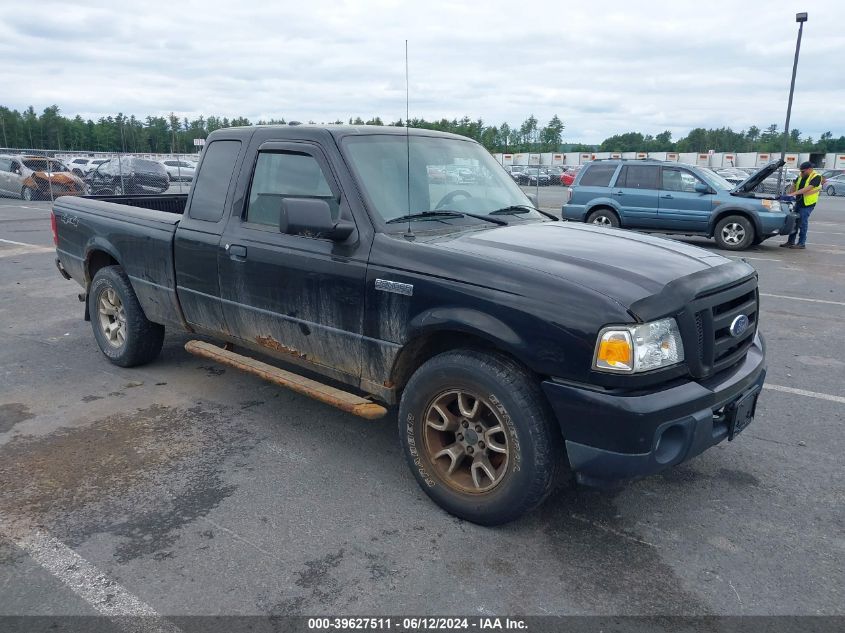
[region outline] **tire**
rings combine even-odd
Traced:
[[[601,208],[589,213],[585,221],[587,223],[608,227],[620,227],[621,225],[619,217],[613,209]]]
[[[114,187],[114,194],[112,194],[116,196],[120,196],[124,195],[124,191],[122,185],[118,184],[117,183]]]
[[[540,390],[538,380],[524,368],[505,356],[471,350],[456,350],[439,355],[426,362],[414,373],[403,392],[399,410],[400,441],[414,477],[429,497],[449,513],[474,523],[491,526],[513,521],[538,506],[551,492],[564,459],[564,447],[558,426]]]
[[[35,191],[30,188],[25,186],[21,191],[21,199],[25,201],[32,201],[36,200],[36,195]]]
[[[736,251],[745,249],[752,245],[756,237],[756,232],[753,225],[745,216],[733,215],[724,218],[719,221],[715,228],[714,235],[717,245],[722,249]]]
[[[158,356],[162,347],[165,331],[164,326],[149,321],[145,316],[127,276],[120,266],[113,265],[102,268],[95,275],[88,292],[88,305],[94,336],[102,352],[113,364],[123,367],[130,367],[149,363]],[[109,314],[110,309],[116,312]]]
[[[834,187],[833,186],[829,186],[826,190],[827,195],[832,197],[836,195],[836,192]]]

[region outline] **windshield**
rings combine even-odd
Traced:
[[[726,180],[724,177],[708,169],[698,169],[696,174],[700,177],[708,184],[715,189],[720,190],[731,190],[735,188],[735,185]]]
[[[47,160],[39,158],[33,159],[25,159],[21,162],[28,168],[34,171],[47,171]],[[55,160],[49,160],[49,172],[64,172],[69,171],[67,167],[60,162]]]
[[[470,141],[438,137],[386,135],[348,136],[344,142],[350,164],[363,188],[372,209],[385,221],[428,211],[453,211],[487,215],[497,211],[517,214],[520,219],[545,219],[537,210],[522,208],[534,206],[503,168],[482,146]],[[443,222],[443,216],[424,216],[420,219],[438,219]],[[410,148],[410,165],[407,159]],[[410,171],[410,187],[407,179]]]

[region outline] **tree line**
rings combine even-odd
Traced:
[[[146,153],[189,153],[197,150],[193,139],[204,138],[219,128],[253,125],[249,119],[211,116],[189,120],[175,115],[138,117],[121,113],[101,117],[96,120],[63,116],[58,105],[50,105],[39,115],[31,105],[24,112],[0,106],[0,141],[3,147],[68,151],[100,151]],[[614,135],[597,144],[565,143],[563,133],[566,126],[556,114],[543,126],[533,114],[516,127],[508,124],[488,125],[484,120],[467,117],[430,121],[423,118],[410,118],[409,127],[439,130],[473,138],[492,152],[633,151],[657,151],[702,152],[712,149],[716,151],[780,151],[783,137],[775,123],[762,130],[756,126],[737,132],[728,127],[713,129],[695,128],[682,138],[674,141],[669,130],[654,135],[631,132]],[[817,139],[802,136],[800,130],[792,129],[788,139],[788,151],[821,152],[845,152],[845,136],[834,137],[832,132],[825,132]],[[366,120],[360,117],[324,122],[337,124],[405,126],[403,119],[387,123],[377,116]],[[257,120],[255,124],[287,124],[286,119]]]

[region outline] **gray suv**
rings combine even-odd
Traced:
[[[562,208],[563,218],[602,225],[635,229],[651,232],[699,235],[714,238],[720,248],[728,250],[743,250],[778,234],[787,235],[794,225],[796,217],[789,203],[782,201],[774,194],[758,193],[753,190],[785,163],[781,160],[770,163],[738,184],[732,184],[712,171],[673,162],[616,159],[594,161],[583,168],[568,192],[568,201]]]

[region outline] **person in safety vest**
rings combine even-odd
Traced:
[[[808,229],[809,218],[818,200],[823,178],[816,172],[810,162],[805,162],[800,165],[800,173],[791,186],[788,192],[796,197],[794,210],[801,215],[787,241],[779,246],[795,249],[805,249]],[[796,244],[796,236],[798,236],[798,243]]]

